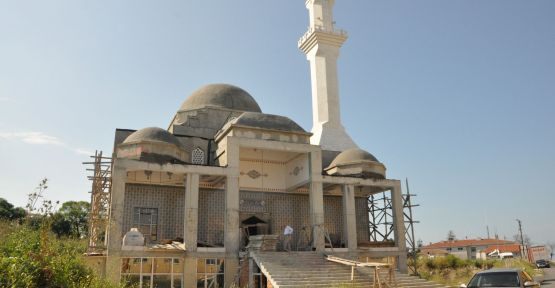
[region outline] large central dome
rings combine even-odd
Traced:
[[[258,104],[250,94],[241,88],[227,84],[210,84],[205,86],[204,86],[194,92],[184,101],[179,110],[180,111],[184,111],[198,109],[208,107],[215,107],[241,111],[256,112],[262,112]]]

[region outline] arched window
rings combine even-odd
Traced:
[[[201,148],[197,147],[194,149],[193,150],[191,156],[191,160],[192,164],[204,164],[205,154],[203,150]]]

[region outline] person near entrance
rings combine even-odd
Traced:
[[[283,249],[286,251],[291,251],[291,238],[294,230],[293,229],[293,228],[288,225],[286,225],[286,226],[283,233],[284,235],[283,245]]]

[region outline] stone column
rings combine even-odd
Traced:
[[[186,246],[186,250],[194,253],[197,249],[198,218],[199,184],[199,174],[194,173],[186,175],[184,205],[185,209],[184,222],[184,242]]]
[[[357,251],[357,237],[355,203],[355,185],[342,185],[343,194],[342,198],[343,206],[342,204],[343,214],[343,236],[345,244],[349,251]]]
[[[183,287],[188,288],[193,288],[197,287],[197,257],[189,255],[185,255],[183,269],[184,267],[183,276]]]
[[[322,179],[321,174],[322,168],[321,155],[321,151],[314,151],[310,153],[310,168],[311,178],[309,196],[309,208],[313,239],[313,247],[317,251],[321,251],[325,250],[324,223],[324,212],[323,189]]]
[[[198,211],[199,189],[199,174],[191,173],[186,175],[185,185],[184,210],[184,234],[183,238],[187,252],[195,252],[197,249],[198,227]],[[184,259],[184,269],[183,273],[184,277],[184,287],[196,287],[197,285],[196,277],[197,267],[197,258],[187,253]]]
[[[238,271],[239,259],[240,238],[239,199],[239,146],[233,138],[229,136],[227,146],[227,161],[229,174],[227,175],[225,197],[225,227],[224,236],[225,258],[225,276],[224,274],[225,287],[230,287],[234,282]]]
[[[225,217],[225,232],[224,237],[225,255],[225,287],[229,287],[232,285],[238,271],[239,257],[240,234],[239,211],[239,177],[235,176],[228,176],[225,195],[226,204]]]
[[[395,244],[398,249],[399,253],[398,260],[398,268],[401,273],[408,273],[407,260],[407,252],[406,245],[405,230],[403,210],[403,203],[401,187],[400,181],[397,181],[395,185],[392,187],[391,194],[392,205],[393,215],[394,230]]]
[[[112,178],[109,223],[108,223],[107,246],[106,275],[107,279],[115,283],[119,283],[121,275],[121,253],[123,234],[122,228],[123,224],[124,207],[125,187],[127,176],[126,168],[118,166],[117,158],[113,163]]]
[[[249,272],[248,275],[249,279],[248,280],[248,288],[254,288],[254,266],[255,268],[254,260],[250,257],[249,256],[248,261]]]

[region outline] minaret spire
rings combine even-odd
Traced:
[[[337,60],[340,48],[347,38],[347,33],[342,30],[335,29],[332,12],[335,0],[306,0],[306,6],[309,11],[310,23],[308,30],[301,38],[298,43],[299,48],[305,53],[310,64],[313,113],[313,123],[311,144],[321,145],[324,150],[343,151],[357,146],[345,130],[341,123],[337,70]]]

